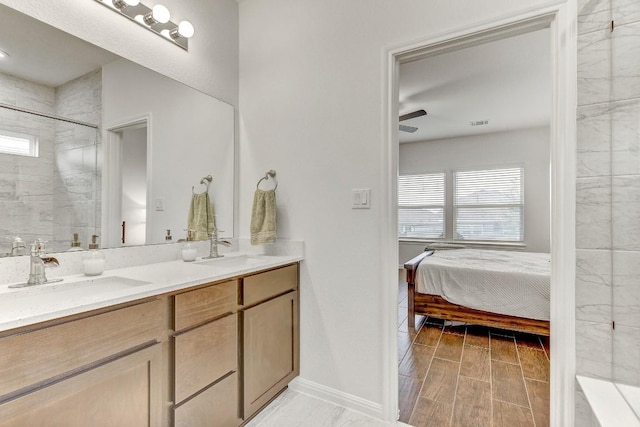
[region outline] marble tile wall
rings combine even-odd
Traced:
[[[578,374],[640,385],[640,14],[640,2],[636,0],[579,0],[578,19],[578,163],[576,221],[577,268],[576,277],[576,349]],[[576,404],[576,425],[588,425],[586,402],[579,389]],[[611,20],[616,24],[611,32]],[[615,320],[615,331],[611,326]]]
[[[0,108],[0,130],[37,136],[39,140],[39,157],[31,157],[0,154],[0,253],[10,252],[13,238],[18,236],[26,241],[33,240],[38,237],[48,240],[52,238],[53,222],[53,149],[55,130],[54,120],[7,109]],[[53,114],[54,110],[54,90],[49,87],[20,79],[0,72],[0,103],[12,105]]]
[[[55,132],[55,149],[53,221],[54,225],[51,246],[56,251],[68,249],[74,233],[78,233],[82,246],[86,248],[92,234],[100,235],[101,185],[101,173],[97,170],[101,144],[99,131],[93,128],[57,121]],[[99,69],[64,84],[56,88],[55,107],[57,115],[100,126],[102,115],[102,73]]]

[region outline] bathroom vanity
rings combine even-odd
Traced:
[[[3,301],[16,300],[13,309],[22,318],[12,320],[7,312],[0,316],[0,377],[0,424],[4,426],[44,425],[55,426],[117,425],[128,426],[238,426],[247,421],[281,391],[299,372],[298,282],[300,257],[243,256],[198,263],[175,261],[109,271],[111,280],[92,282],[96,286],[108,286],[119,281],[128,285],[113,285],[113,290],[83,295],[81,291],[89,281],[73,278],[64,286],[42,291],[21,289],[0,294]],[[41,293],[47,296],[49,308],[37,303]],[[28,307],[20,307],[31,299],[36,302]],[[32,292],[34,296],[15,292]]]

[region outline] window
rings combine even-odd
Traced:
[[[445,212],[445,173],[436,173],[432,174],[410,175],[400,176],[398,182],[398,209],[399,228],[398,233],[399,237],[428,238],[444,238],[445,230],[444,216]]]
[[[38,139],[36,136],[5,131],[0,131],[0,153],[25,156],[38,157]]]
[[[454,172],[453,176],[454,186],[453,191],[454,203],[453,210],[454,240],[495,241],[506,241],[519,242],[523,241],[523,212],[524,208],[523,187],[523,168],[506,168],[501,169]]]

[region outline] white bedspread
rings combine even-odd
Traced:
[[[425,258],[419,265],[416,281],[416,292],[439,295],[449,302],[475,309],[496,313],[540,320],[549,320],[550,288],[550,273],[551,269],[550,254],[509,251],[466,249],[436,250],[434,254]]]

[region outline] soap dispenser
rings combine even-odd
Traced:
[[[98,250],[99,246],[97,242],[98,235],[92,235],[91,242],[89,245],[89,250],[85,254],[83,258],[83,268],[84,274],[88,276],[92,276],[99,275],[103,273],[105,268],[105,259],[103,254]]]
[[[190,262],[195,261],[197,254],[197,250],[192,241],[193,237],[192,230],[188,230],[186,242],[183,244],[181,252],[183,260],[186,262]]]
[[[67,250],[70,252],[75,251],[82,251],[81,244],[78,233],[73,233],[73,239],[71,243],[71,248]]]

